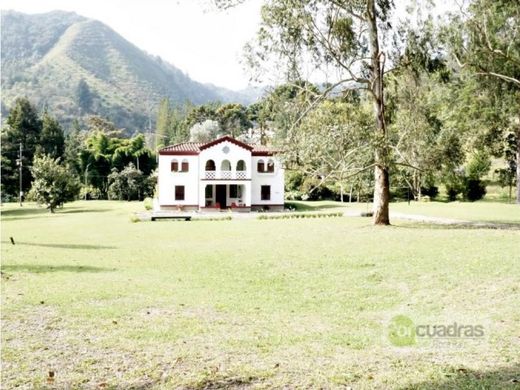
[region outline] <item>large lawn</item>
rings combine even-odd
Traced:
[[[520,386],[520,229],[483,229],[426,225],[394,220],[392,227],[372,227],[369,219],[357,217],[267,220],[246,219],[225,221],[157,222],[130,223],[130,213],[143,207],[139,203],[97,202],[74,202],[53,215],[34,207],[2,206],[2,388],[24,387],[169,389],[174,388],[312,387],[393,388],[462,388],[473,389],[516,388]],[[446,325],[483,326],[484,337],[417,339],[413,346],[393,346],[388,336],[390,321],[397,315],[407,316],[416,325]],[[473,212],[491,216],[488,220],[518,221],[519,209],[511,209],[498,217],[486,208],[502,208],[491,203],[478,203]]]

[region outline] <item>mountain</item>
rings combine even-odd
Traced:
[[[119,128],[126,128],[129,133],[147,128],[155,118],[155,111],[159,101],[164,97],[169,97],[173,102],[181,104],[189,101],[196,105],[212,101],[250,103],[258,98],[260,91],[249,90],[238,92],[194,81],[176,67],[155,56],[151,56],[125,39],[105,24],[70,12],[56,11],[43,14],[25,14],[7,10],[1,14],[1,59],[2,113],[4,118],[15,97],[26,96],[41,109],[46,108],[65,124],[69,124],[75,118],[85,118],[89,115],[101,115],[113,121]]]

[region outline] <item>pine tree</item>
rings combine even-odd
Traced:
[[[27,98],[17,98],[7,118],[5,129],[2,134],[2,153],[3,161],[1,182],[3,195],[17,196],[19,187],[19,171],[18,167],[19,159],[20,143],[22,146],[22,191],[25,192],[30,188],[32,180],[32,174],[30,169],[36,149],[40,142],[42,124],[39,118],[36,110],[31,104]]]

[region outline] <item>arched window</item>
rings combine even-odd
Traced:
[[[246,169],[246,165],[244,160],[240,160],[237,162],[236,171],[245,171]]]
[[[265,166],[264,161],[260,159],[261,160],[258,160],[257,166],[257,170],[260,174],[261,173],[265,172]]]
[[[177,172],[179,167],[178,161],[176,160],[172,160],[171,163],[171,172]]]
[[[183,161],[182,159],[181,168],[181,172],[188,172],[189,170],[189,164],[188,160],[184,159]]]
[[[274,160],[270,159],[269,159],[267,163],[267,170],[265,170],[269,173],[273,173],[274,171]]]
[[[223,160],[221,164],[221,171],[231,171],[231,162],[230,164],[229,160]]]
[[[205,170],[206,171],[215,171],[216,169],[215,163],[212,159],[206,161]]]

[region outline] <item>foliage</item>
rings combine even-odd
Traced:
[[[36,149],[36,153],[42,153],[50,156],[54,158],[59,158],[63,157],[65,149],[65,142],[63,130],[57,120],[50,115],[46,110],[43,114],[42,123],[42,127],[39,144]]]
[[[257,219],[262,220],[286,219],[305,218],[318,218],[339,217],[343,217],[343,212],[331,212],[325,213],[321,212],[309,213],[301,213],[293,212],[291,213],[285,213],[280,215],[272,214],[262,214],[257,216]]]
[[[187,101],[197,104],[216,101],[249,103],[251,98],[243,94],[196,82],[179,69],[158,57],[152,56],[136,47],[103,23],[69,12],[57,11],[33,15],[11,11],[2,13],[2,43],[2,104],[9,107],[17,96],[26,95],[40,107],[46,107],[67,129],[75,118],[85,124],[90,113],[108,118],[120,128],[124,128],[127,136],[146,128],[151,131],[154,127],[157,106],[163,97],[168,97],[172,104],[179,105]],[[48,55],[52,55],[52,61],[43,60]]]
[[[145,210],[147,210],[148,211],[153,209],[153,199],[149,197],[146,197],[143,202]]]
[[[236,103],[232,104],[225,104],[219,107],[216,111],[216,116],[223,134],[230,135],[235,138],[236,138],[243,134],[251,125],[251,123],[248,117],[248,113],[245,106]]]
[[[108,195],[109,199],[126,200],[140,200],[153,195],[156,180],[154,176],[147,177],[131,163],[119,172],[116,168],[112,168],[112,172],[108,177]]]
[[[93,100],[93,95],[86,81],[82,78],[79,82],[77,88],[76,94],[77,100],[77,104],[79,108],[81,113],[90,113],[92,108]]]
[[[18,164],[20,143],[22,147],[22,191],[27,192],[30,188],[33,179],[31,168],[36,150],[41,142],[42,122],[38,115],[35,107],[31,104],[27,98],[17,98],[6,120],[6,126],[2,126],[2,180],[2,192],[13,195],[18,194],[19,174]]]
[[[80,188],[79,180],[73,176],[67,166],[60,164],[60,159],[45,155],[35,157],[31,170],[34,178],[29,196],[32,199],[46,206],[52,214],[56,208],[67,202],[73,201],[79,194]]]
[[[142,175],[149,176],[156,167],[155,155],[145,144],[144,136],[140,134],[132,138],[121,138],[115,135],[120,133],[114,129],[107,132],[99,130],[94,130],[85,140],[84,148],[79,151],[79,171],[86,184],[90,184],[101,191],[102,196],[105,198],[109,196],[108,192],[109,188],[109,176],[115,171],[117,172],[122,171],[130,164],[135,167],[138,166],[138,170]],[[112,192],[112,196],[122,196],[126,199],[128,194],[122,195],[118,191]],[[140,194],[139,198],[144,196],[143,190]],[[132,192],[132,199],[135,196]]]
[[[218,121],[208,119],[201,123],[195,123],[190,129],[190,142],[209,142],[217,138],[222,135],[220,127]]]
[[[100,199],[102,198],[102,194],[100,190],[91,185],[89,185],[85,186],[84,183],[81,187],[79,197],[80,199],[89,200],[95,200]]]

